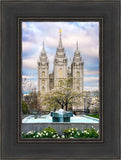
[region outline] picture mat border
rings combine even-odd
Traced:
[[[103,87],[103,61],[102,63],[103,55],[103,18],[20,18],[19,16],[18,21],[18,45],[19,43],[18,50],[18,65],[17,72],[19,71],[18,77],[19,85],[18,84],[19,91],[17,91],[17,95],[19,93],[18,97],[17,99],[19,100],[17,105],[18,107],[18,113],[19,117],[17,121],[18,121],[18,143],[25,143],[30,142],[35,143],[48,142],[46,143],[55,142],[65,142],[63,143],[67,142],[71,143],[75,142],[78,143],[82,142],[89,143],[97,143],[95,142],[102,143],[103,141],[103,107],[103,91],[102,93]],[[98,22],[99,24],[99,81],[100,105],[100,114],[99,112],[100,117],[99,122],[100,138],[87,138],[79,139],[81,138],[71,139],[67,138],[61,139],[43,138],[33,139],[35,138],[21,138],[21,133],[22,133],[21,129],[22,125],[21,120],[21,103],[22,85],[22,22],[60,22]]]
[[[35,158],[34,157],[34,159],[35,159]],[[104,159],[105,159],[105,158],[104,157]],[[114,158],[113,157],[113,159],[114,159]]]

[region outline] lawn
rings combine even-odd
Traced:
[[[91,115],[86,115],[92,117],[100,119],[99,118],[99,114],[89,114]]]

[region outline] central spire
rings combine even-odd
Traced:
[[[43,42],[42,53],[45,53],[44,44],[44,40]]]
[[[60,34],[59,44],[58,48],[60,49],[64,48],[62,46],[61,33],[61,29],[59,30]]]
[[[79,52],[78,46],[78,42],[77,40],[76,47],[76,52]]]

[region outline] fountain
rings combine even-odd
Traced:
[[[53,129],[54,127],[61,135],[61,133],[63,129],[72,128],[77,128],[81,130],[83,130],[85,128],[92,128],[90,127],[94,126],[94,128],[99,129],[99,119],[91,117],[84,115],[77,116],[75,115],[71,112],[65,111],[62,109],[61,109],[58,111],[49,113],[48,115],[41,115],[40,117],[34,118],[34,115],[30,115],[26,117],[22,120],[22,130],[23,132],[27,132],[31,130],[30,129],[37,131],[44,130],[42,129],[49,127],[50,125]]]
[[[71,112],[66,111],[62,109],[59,109],[59,110],[55,112],[51,112],[51,115],[53,122],[70,122],[70,117],[74,116],[73,115],[73,113]]]

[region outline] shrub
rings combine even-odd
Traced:
[[[58,138],[59,137],[60,138],[57,133],[57,132],[54,128],[50,127],[46,128],[42,131],[37,132],[33,131],[30,131],[26,133],[22,133],[22,138]]]
[[[63,132],[65,136],[65,138],[98,138],[99,137],[99,133],[93,128],[89,129],[84,129],[83,133],[82,131],[75,128],[70,128],[63,131]]]
[[[37,138],[37,132],[33,131],[30,131],[26,133],[22,133],[22,138]]]
[[[41,132],[42,136],[42,138],[57,138],[58,136],[57,131],[53,128],[51,127],[47,127],[49,128],[46,128]]]
[[[23,100],[22,103],[22,110],[23,114],[27,114],[28,110],[28,106]]]
[[[79,131],[77,128],[71,128],[67,129],[63,131],[65,138],[81,138],[82,137],[82,133],[80,129]]]
[[[66,129],[63,131],[63,135],[58,135],[57,131],[53,128],[51,127],[50,127],[43,129],[42,131],[36,132],[34,131],[30,131],[26,133],[22,133],[22,138],[99,138],[99,134],[98,131],[94,130],[96,129],[92,127],[93,128],[88,129],[84,129],[84,131],[82,131],[76,128],[70,128]]]
[[[97,131],[93,128],[89,129],[84,129],[84,131],[82,133],[83,138],[99,138],[99,134],[98,131]]]

